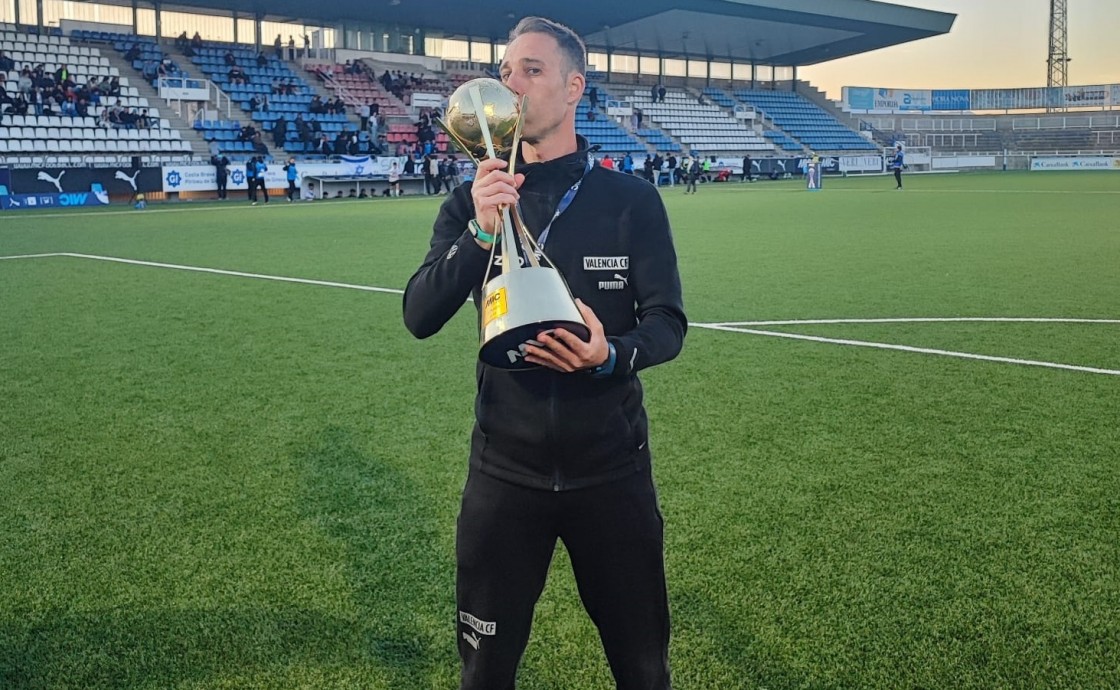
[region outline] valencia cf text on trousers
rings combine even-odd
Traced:
[[[528,642],[534,607],[544,587],[557,538],[563,542],[570,557],[581,600],[596,627],[619,690],[670,690],[668,654],[670,623],[663,554],[664,531],[655,488],[648,468],[611,482],[575,490],[554,492],[515,485],[471,468],[465,487],[457,531],[457,641],[462,663],[461,690],[513,690],[518,664]]]

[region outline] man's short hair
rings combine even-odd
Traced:
[[[571,28],[547,18],[531,16],[522,19],[511,31],[508,37],[508,43],[512,43],[517,38],[526,33],[542,33],[553,37],[557,42],[568,66],[568,72],[576,71],[583,75],[586,71],[586,48],[584,42]]]

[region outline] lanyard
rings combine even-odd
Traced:
[[[543,250],[547,241],[552,224],[567,210],[578,193],[582,183],[592,168],[592,163],[588,161],[583,174],[567,191],[561,199],[555,212],[548,224],[542,231],[536,241],[537,245]]]

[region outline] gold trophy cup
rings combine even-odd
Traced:
[[[489,263],[483,278],[479,358],[485,363],[502,369],[521,370],[537,367],[524,359],[526,344],[540,345],[536,338],[539,333],[562,327],[588,342],[590,333],[563,277],[533,239],[516,208],[502,208]],[[477,165],[483,157],[495,158],[508,153],[510,174],[515,172],[526,102],[496,79],[480,78],[463,83],[450,97],[444,120],[437,119],[438,124]],[[500,248],[501,274],[490,277]]]

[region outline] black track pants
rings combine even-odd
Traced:
[[[598,631],[619,690],[667,690],[671,687],[668,661],[669,617],[663,558],[663,524],[652,479],[646,470],[616,481],[580,490],[552,492],[519,487],[471,469],[464,491],[457,533],[457,640],[462,663],[461,690],[513,690],[518,663],[527,644],[534,607],[544,586],[557,537],[562,540],[570,556],[581,599]]]

